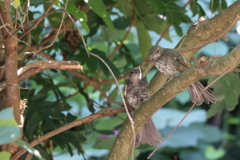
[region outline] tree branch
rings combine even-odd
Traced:
[[[40,136],[34,140],[30,143],[29,144],[31,147],[35,146],[39,144],[45,140],[49,139],[49,138],[54,136],[67,130],[72,128],[83,124],[86,123],[93,121],[99,118],[104,117],[110,116],[114,114],[119,113],[125,112],[125,108],[121,107],[122,108],[111,108],[103,109],[99,111],[96,113],[90,115],[81,119],[74,121],[61,127],[46,134],[42,136]],[[14,155],[11,159],[12,160],[14,160],[18,158],[26,152],[26,150],[22,149]]]
[[[27,65],[27,66],[24,67],[19,69],[17,72],[19,77],[17,78],[18,82],[17,83],[21,82],[42,71],[48,69],[53,69],[70,70],[83,70],[83,66],[81,65],[76,61],[38,61]],[[7,86],[6,82],[2,82],[0,83],[1,89],[0,87],[0,92]],[[18,86],[17,84],[16,86]]]
[[[237,1],[214,17],[208,20],[203,21],[196,26],[192,27],[190,27],[188,31],[182,39],[177,45],[175,48],[176,49],[184,48],[189,46],[193,46],[197,44],[210,39],[214,36],[216,38],[215,41],[222,37],[220,37],[216,36],[216,33],[221,33],[221,32],[224,28],[228,28],[228,30],[224,32],[229,32],[231,28],[227,27],[236,15],[239,11],[240,7],[240,1]],[[149,85],[150,89],[153,93],[161,88],[165,83],[167,79],[167,76],[159,72],[157,72],[152,79]],[[200,48],[183,53],[189,61],[196,53]],[[153,65],[151,62],[149,65]]]
[[[9,39],[5,41],[4,45],[5,51],[5,79],[7,86],[5,92],[6,104],[3,106],[8,107],[13,107],[14,109],[14,117],[17,123],[20,124],[20,110],[19,106],[20,100],[20,94],[18,86],[17,65],[18,65],[17,56],[17,50],[18,46],[17,42],[14,37],[16,37],[16,33],[9,38]],[[10,7],[11,0],[5,0],[0,3],[0,15],[2,19],[1,20],[0,25],[9,24],[10,28],[13,29],[13,26]],[[3,151],[7,151],[13,154],[17,151],[18,147],[15,143],[11,143],[9,144],[3,145],[2,149]],[[2,32],[2,36],[5,37],[9,36],[9,33],[12,34],[12,31],[5,27],[0,31]]]

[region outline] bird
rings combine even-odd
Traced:
[[[161,72],[172,78],[174,78],[178,76],[185,70],[190,67],[191,67],[191,65],[184,55],[173,49],[163,48],[158,45],[153,45],[149,51],[150,55],[150,61],[152,61],[157,69]],[[200,96],[200,94],[204,87],[199,81],[196,81],[188,87],[188,91],[190,95],[192,102],[199,106],[200,105],[204,102],[208,104],[212,103],[216,103],[216,98],[211,94],[209,90],[205,90]]]
[[[130,73],[129,78],[126,82],[124,86],[124,96],[127,103],[129,105],[134,109],[130,112],[132,116],[135,112],[142,104],[144,102],[150,97],[150,91],[149,93],[148,83],[146,79],[142,77],[142,75],[141,68],[137,67],[138,68],[133,68]],[[136,136],[135,147],[137,147],[141,144],[145,144],[147,143],[152,146],[158,145],[161,140],[162,140],[162,136],[161,135],[154,124],[154,123],[151,117],[143,126]]]

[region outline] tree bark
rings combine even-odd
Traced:
[[[2,2],[1,3],[0,13],[1,17],[0,20],[1,26],[8,23],[8,27],[3,27],[2,31],[1,29],[3,39],[4,38],[9,37],[5,42],[4,44],[5,58],[5,74],[6,88],[4,94],[5,92],[5,100],[4,104],[0,105],[4,108],[11,107],[15,108],[14,109],[14,117],[18,124],[20,124],[20,110],[19,106],[20,98],[20,94],[18,84],[17,70],[18,68],[17,50],[18,46],[17,40],[14,39],[13,36],[16,37],[16,35],[11,35],[8,33],[13,33],[14,29],[12,21],[10,6],[11,0],[6,0]],[[17,146],[14,142],[9,144],[3,145],[2,149],[9,152],[14,153],[17,151]]]

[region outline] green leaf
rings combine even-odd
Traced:
[[[168,139],[168,140],[163,143],[162,147],[180,148],[185,147],[194,147],[198,146],[198,140],[204,137],[204,134],[196,127],[179,127]],[[172,130],[173,128],[168,127],[170,128],[165,128],[161,133],[163,136],[164,137],[168,135]],[[192,133],[187,135],[189,136],[186,136],[186,133]]]
[[[202,7],[202,6],[197,3],[199,8],[199,16],[202,17],[200,16],[205,16],[206,15],[205,11]]]
[[[96,54],[106,62],[113,72],[116,77],[120,76],[120,72],[119,71],[113,63],[113,62],[109,60],[106,56],[106,53],[103,52],[96,49],[94,49],[90,51]],[[96,60],[97,60],[101,68],[106,76],[109,77],[110,72],[109,71],[105,64],[101,61],[100,60],[95,58],[96,57],[89,57]]]
[[[115,3],[114,7],[118,8],[121,12],[127,16],[130,16],[132,13],[133,8],[130,1],[128,0],[118,0],[116,4]]]
[[[136,6],[137,12],[141,15],[146,15],[150,14],[154,12],[155,7],[149,4],[148,1],[144,0],[138,0],[136,4]]]
[[[193,149],[185,149],[181,151],[179,155],[179,159],[184,160],[205,160],[205,158],[199,149],[195,149],[195,147],[193,151]]]
[[[19,146],[27,150],[27,151],[35,156],[40,160],[45,160],[44,157],[43,159],[41,155],[40,155],[39,151],[30,146],[25,142],[19,139],[17,139],[16,142]]]
[[[238,89],[239,87],[240,89],[240,82],[239,78],[236,74],[232,73],[228,73],[222,77],[216,82],[211,86],[214,88],[213,93],[213,95],[215,95],[217,99],[217,103],[216,105],[212,105],[213,108],[208,112],[209,116],[213,116],[216,112],[224,108],[222,106],[218,106],[220,101],[221,101],[221,105],[222,105],[227,108],[227,110],[231,111],[235,108],[238,103],[240,92]],[[209,79],[208,84],[214,80],[220,76],[214,76]],[[214,108],[217,107],[219,108]],[[222,102],[223,101],[225,102]],[[225,104],[222,104],[223,103]]]
[[[60,12],[56,12],[53,14],[51,14],[46,17],[48,20],[51,26],[55,28],[56,27],[58,27],[61,21],[62,17],[62,13]],[[44,11],[44,12],[49,8],[50,4],[51,3],[44,3],[43,1]],[[55,8],[51,8],[50,12],[51,11],[55,11],[56,10]]]
[[[14,0],[14,8],[17,9],[20,5],[20,3],[21,5],[20,0]]]
[[[168,18],[166,18],[169,24],[179,25],[180,23],[185,22],[191,22],[190,18],[189,17],[185,15],[186,11],[184,7],[180,6],[179,6],[176,4],[177,0],[162,1],[156,0],[148,0],[148,3],[152,5],[151,6],[155,8],[155,12],[156,14],[160,14],[165,16]]]
[[[190,7],[193,14],[192,16],[194,16],[198,14],[198,3],[197,5],[196,0],[192,0],[191,4],[190,2]]]
[[[210,6],[209,8],[211,9],[212,13],[213,12],[217,11],[219,8],[219,4],[220,0],[211,0],[210,4],[209,2]]]
[[[0,119],[0,126],[6,125],[13,126],[18,126],[18,124],[13,117],[12,119],[8,119],[6,120]]]
[[[223,101],[219,101],[215,104],[212,104],[210,109],[208,110],[207,117],[210,118],[216,114],[218,112],[224,109],[226,105],[226,103],[223,99]]]
[[[222,10],[226,9],[227,8],[227,4],[225,0],[221,0],[221,6]]]
[[[233,110],[238,103],[238,99],[240,94],[240,90],[237,88],[240,88],[240,82],[239,78],[236,74],[232,73],[229,73],[223,76],[223,77],[219,79],[219,81],[225,88],[224,94],[227,108],[229,111]]]
[[[96,132],[100,133],[98,134],[109,135],[113,135],[115,133],[111,130],[96,130]]]
[[[113,21],[113,23],[114,27],[119,30],[121,30],[125,29],[130,25],[131,19],[130,17],[120,17],[116,19]]]
[[[37,7],[38,6],[42,4],[43,4],[44,0],[38,0],[36,1],[30,1],[30,5],[33,6]]]
[[[85,29],[89,32],[90,30],[87,24],[87,16],[85,12],[80,10],[70,1],[68,1],[67,10],[69,14],[71,14],[79,20],[83,27]]]
[[[227,110],[230,111],[231,111],[237,106],[240,93],[239,88],[240,88],[240,84],[238,82],[232,86],[227,87],[224,93],[225,97],[226,105]]]
[[[98,149],[106,149],[110,150],[111,149],[114,142],[116,138],[117,137],[110,137],[112,138],[107,138],[102,140],[98,140],[93,146],[93,148]]]
[[[218,128],[220,127],[214,126],[206,126],[205,124],[201,123],[195,123],[197,124],[193,124],[192,127],[195,127],[199,129],[204,135],[205,136],[201,138],[201,142],[202,141],[206,143],[216,143],[222,140],[223,135],[222,134],[220,129]]]
[[[182,28],[178,25],[174,25],[175,30],[178,35],[181,36],[183,35]]]
[[[16,140],[17,140],[17,139],[20,135],[20,128],[15,126],[10,126],[6,125],[4,126],[0,126],[0,145],[12,142]]]
[[[102,31],[100,35],[103,39],[104,41],[111,42],[115,40],[119,36],[120,32],[119,30],[112,30],[106,27],[102,27]]]
[[[98,130],[112,130],[113,128],[118,126],[123,123],[123,120],[122,120],[117,117],[112,118],[110,119],[111,118],[99,119],[100,120],[96,123],[95,128]]]
[[[93,103],[93,100],[89,98],[88,94],[85,92],[83,87],[79,84],[77,85],[79,92],[79,93],[83,95],[87,103],[88,108],[91,113],[94,113],[95,111]]]
[[[7,108],[6,108],[1,111],[0,112],[0,126],[8,125],[9,126],[18,126],[18,124],[15,120],[13,114],[13,108],[11,107]]]
[[[3,119],[10,119],[14,118],[13,111],[13,107],[8,107],[10,108],[6,108],[0,111],[0,118]]]
[[[117,98],[119,90],[118,91],[118,87],[114,87],[116,88],[110,93],[109,98],[114,100],[115,99]]]
[[[109,28],[113,30],[114,28],[114,26],[111,20],[110,15],[106,10],[106,8],[102,0],[96,0],[98,1],[94,0],[85,0],[86,4],[90,7],[91,7],[91,8],[96,14],[102,18]]]
[[[240,118],[236,117],[229,117],[228,120],[228,124],[231,125],[238,125],[240,122]]]
[[[212,145],[208,145],[205,150],[205,154],[204,152],[205,157],[209,160],[215,160],[219,159],[225,155],[226,151],[223,149],[214,149],[216,148]]]
[[[146,16],[145,14],[143,21],[142,19],[144,26],[145,24],[146,29],[154,31],[159,34],[161,34],[165,31],[169,24],[168,24],[166,20],[162,19],[158,16],[155,14],[147,14]],[[166,40],[171,41],[171,36],[170,38],[169,33],[167,33],[164,37]]]
[[[110,90],[112,86],[112,83],[108,83],[104,84],[101,86],[102,90],[106,92]]]
[[[0,160],[10,160],[11,154],[10,152],[9,152],[4,151],[0,152]]]
[[[139,46],[142,56],[143,59],[147,56],[152,45],[151,43],[151,39],[149,34],[147,30],[141,21],[137,21],[137,19],[135,24],[137,29],[138,38],[138,42]]]

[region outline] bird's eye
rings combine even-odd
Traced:
[[[156,52],[159,53],[159,49],[158,48]]]

